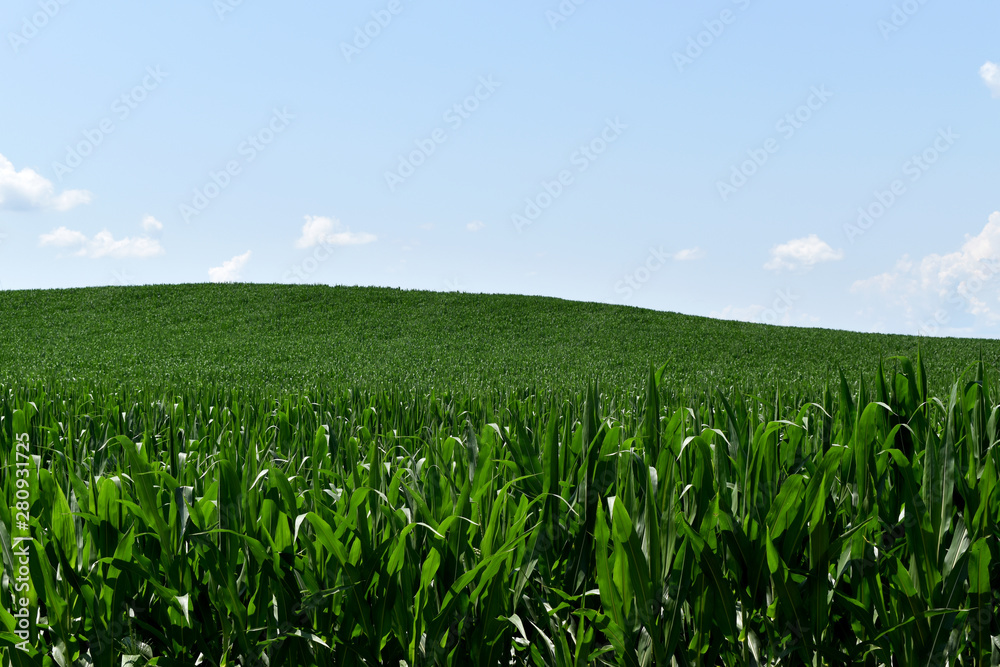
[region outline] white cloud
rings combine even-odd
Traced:
[[[163,224],[154,217],[150,215],[144,217],[142,224],[143,228],[146,232],[161,231],[163,228]]]
[[[47,234],[39,236],[40,246],[51,246],[64,248],[77,247],[76,256],[94,259],[109,257],[120,259],[137,258],[147,258],[164,254],[164,250],[157,240],[146,237],[128,237],[118,240],[106,228],[90,239],[81,232],[69,229],[63,226]]]
[[[296,248],[309,248],[318,245],[334,245],[338,246],[367,244],[377,241],[377,236],[367,233],[356,233],[352,232],[338,220],[333,218],[309,215],[305,216],[306,223],[303,225],[301,237],[296,241]]]
[[[471,232],[478,232],[486,227],[485,223],[478,221],[473,221],[466,225],[467,229]]]
[[[755,304],[745,307],[740,307],[732,305],[728,305],[720,311],[711,311],[709,315],[713,319],[731,320],[747,322],[759,322],[761,314],[767,309],[764,306]]]
[[[1000,97],[1000,66],[996,63],[987,61],[980,69],[980,75],[985,83],[990,89],[995,97]]]
[[[688,249],[683,249],[677,252],[673,256],[674,261],[691,261],[700,259],[705,256],[705,252],[699,247],[695,247]]]
[[[807,237],[792,240],[786,243],[775,246],[771,251],[771,259],[764,265],[764,269],[777,271],[784,269],[792,270],[801,269],[808,269],[822,262],[833,261],[842,259],[844,255],[842,250],[835,250],[816,235],[813,234]]]
[[[71,230],[63,226],[51,232],[40,236],[40,245],[44,246],[67,247],[85,244],[88,239],[82,232]]]
[[[899,259],[891,270],[856,282],[852,286],[852,292],[864,294],[875,300],[876,304],[869,312],[883,313],[887,308],[894,310],[904,319],[907,327],[919,327],[926,334],[953,330],[954,318],[964,313],[987,325],[1000,322],[1000,242],[1000,210],[992,215],[980,233],[974,236],[966,235],[966,240],[958,250],[945,254],[932,253],[916,261],[905,255]],[[936,324],[928,325],[930,319]]]
[[[145,237],[124,238],[120,240],[115,240],[112,234],[107,230],[103,230],[94,237],[78,254],[92,258],[110,257],[117,258],[147,258],[163,254],[164,251],[158,240]]]
[[[48,207],[60,212],[69,210],[79,205],[89,204],[91,200],[91,195],[88,191],[82,190],[67,190],[54,197]]]
[[[91,196],[89,192],[82,190],[68,190],[56,195],[53,183],[28,167],[17,171],[11,161],[0,154],[0,209],[21,210],[46,209],[60,211],[65,211],[90,202]]]
[[[745,307],[728,305],[720,311],[711,311],[709,316],[716,319],[785,326],[815,326],[820,322],[820,318],[800,311],[778,298],[771,306],[756,304]]]
[[[222,266],[209,269],[209,275],[211,282],[215,283],[234,282],[240,279],[242,270],[245,266],[251,257],[253,251],[248,251],[242,255],[236,256],[229,260],[223,262]]]

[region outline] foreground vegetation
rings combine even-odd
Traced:
[[[0,533],[5,572],[0,600],[0,653],[14,665],[192,665],[673,665],[994,665],[1000,663],[1000,534],[997,382],[982,362],[940,398],[931,394],[924,364],[903,359],[874,365],[868,379],[798,390],[795,385],[704,391],[671,386],[666,368],[641,374],[644,391],[584,384],[585,392],[493,389],[449,392],[322,388],[291,395],[253,386],[173,390],[91,381],[7,384],[0,393]],[[29,652],[14,650],[16,546],[11,537],[21,488],[30,495],[30,609],[38,611]],[[26,434],[31,458],[19,469],[16,442]]]

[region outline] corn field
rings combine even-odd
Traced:
[[[0,540],[4,569],[0,595],[0,657],[9,665],[630,665],[1000,665],[1000,483],[1000,387],[981,361],[944,396],[930,396],[923,361],[890,359],[869,374],[808,393],[778,386],[692,391],[668,385],[662,369],[650,371],[641,395],[590,385],[578,393],[500,390],[458,394],[393,390],[327,390],[281,395],[254,388],[194,388],[176,392],[72,381],[0,386]]]

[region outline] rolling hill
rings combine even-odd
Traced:
[[[269,386],[292,391],[321,385],[369,388],[391,385],[421,390],[546,387],[581,387],[596,377],[607,387],[641,387],[650,364],[666,366],[668,384],[698,387],[774,384],[820,387],[842,369],[850,381],[872,374],[880,358],[923,352],[931,378],[945,388],[981,354],[990,367],[1000,363],[1000,341],[912,337],[740,323],[629,307],[539,297],[412,291],[384,288],[233,284],[193,284],[0,292],[0,377],[15,381],[70,378],[153,385],[208,383]]]

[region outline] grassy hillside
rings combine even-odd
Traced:
[[[594,666],[725,665],[1000,665],[1000,415],[996,341],[924,340],[922,364],[891,362],[878,374],[878,355],[913,354],[916,339],[760,326],[621,307],[525,297],[446,294],[363,288],[202,285],[0,293],[0,664],[15,666],[299,665],[309,667],[380,665]],[[951,389],[953,378],[981,354],[986,362]],[[668,362],[661,382],[647,368]]]
[[[852,381],[875,370],[879,356],[916,353],[916,337],[864,334],[818,329],[790,328],[724,321],[627,307],[523,296],[440,293],[373,288],[269,285],[182,285],[0,292],[0,376],[20,380],[37,377],[119,381],[155,385],[204,382],[297,389],[318,385],[376,387],[389,383],[408,388],[477,389],[487,387],[582,387],[592,377],[617,388],[641,385],[649,364],[670,363],[665,377],[672,386],[822,385],[842,368]],[[989,367],[1000,362],[1000,342],[957,339],[926,339],[921,343],[931,377],[944,388],[982,352]]]

